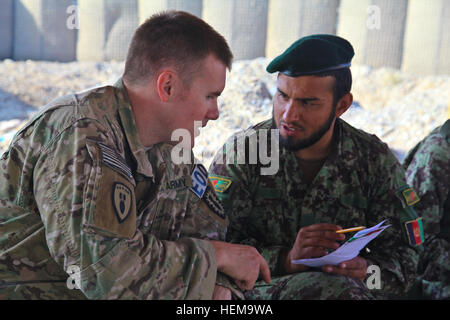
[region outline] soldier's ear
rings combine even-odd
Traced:
[[[162,103],[163,102],[168,102],[174,94],[174,86],[176,81],[176,77],[175,72],[169,69],[165,69],[167,70],[162,70],[159,74],[156,81],[157,91],[159,97]]]
[[[338,101],[336,109],[336,115],[337,119],[339,117],[347,111],[352,104],[353,102],[353,96],[351,93],[347,93]]]

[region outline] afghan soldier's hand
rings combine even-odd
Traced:
[[[358,256],[353,259],[341,263],[337,266],[328,265],[321,268],[324,272],[337,274],[351,277],[359,279],[362,281],[365,279],[367,271],[367,261],[363,258]]]
[[[341,241],[345,239],[345,235],[336,233],[336,231],[342,229],[342,227],[331,224],[315,224],[300,229],[298,233],[294,244],[290,251],[286,254],[285,261],[285,269],[287,273],[292,273],[304,271],[309,268],[304,265],[300,265],[292,264],[290,260],[316,258],[321,257],[327,254],[328,249],[333,250],[337,249],[340,244],[336,241]]]
[[[261,272],[262,279],[267,283],[270,283],[270,271],[266,261],[255,248],[247,245],[234,244],[218,241],[211,241],[216,251],[217,266],[218,270],[234,279],[239,288],[243,290],[252,290],[258,277]]]
[[[216,284],[213,293],[212,300],[231,300],[232,296],[231,290],[225,287],[217,285]]]

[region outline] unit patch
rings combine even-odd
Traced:
[[[128,187],[123,184],[119,182],[115,182],[113,187],[112,196],[113,207],[120,224],[127,219],[131,212],[132,204],[132,191]]]
[[[213,185],[215,190],[215,192],[222,193],[223,193],[231,186],[232,182],[232,180],[227,178],[215,175],[210,175],[209,178]]]
[[[411,206],[415,204],[421,200],[412,188],[409,188],[402,191],[402,194],[408,206]]]
[[[205,167],[201,164],[197,164],[194,169],[192,175],[192,187],[190,187],[190,190],[200,198],[202,198],[206,190],[208,182],[208,173]]]
[[[113,169],[121,173],[127,177],[129,178],[133,178],[131,170],[128,166],[123,158],[113,149],[105,144],[101,143],[98,143],[101,153],[102,164],[103,163],[107,165]]]
[[[406,232],[408,236],[409,244],[412,246],[417,246],[423,243],[424,241],[424,234],[423,232],[422,217],[406,222],[405,223]]]

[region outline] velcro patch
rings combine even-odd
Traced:
[[[128,166],[123,158],[113,149],[105,144],[102,143],[98,143],[101,153],[101,159],[103,164],[107,165],[113,169],[118,171],[125,175],[125,176],[129,178],[133,178],[131,170]]]
[[[402,191],[402,194],[408,206],[411,206],[415,204],[421,200],[412,188],[409,188]]]
[[[214,175],[210,175],[209,178],[214,187],[215,192],[222,193],[223,193],[231,186],[232,182],[232,180],[230,179]]]
[[[406,222],[405,223],[406,232],[408,236],[409,244],[412,246],[417,246],[423,243],[424,241],[424,234],[423,232],[422,217]]]
[[[192,173],[192,187],[190,187],[190,190],[200,198],[202,198],[206,190],[208,182],[208,173],[205,167],[201,164],[197,164],[194,169]]]

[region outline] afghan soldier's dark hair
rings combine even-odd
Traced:
[[[181,11],[167,11],[150,16],[136,31],[132,39],[127,56],[123,78],[127,83],[137,85],[152,78],[159,69],[172,65],[179,73],[185,84],[190,82],[200,68],[200,62],[210,54],[213,54],[231,70],[233,55],[225,39],[208,24],[194,15]]]
[[[344,68],[335,70],[323,72],[315,75],[315,76],[322,77],[331,76],[335,78],[334,91],[333,90],[334,105],[336,105],[339,100],[347,93],[351,92],[352,82],[352,76],[351,72],[349,68]]]

